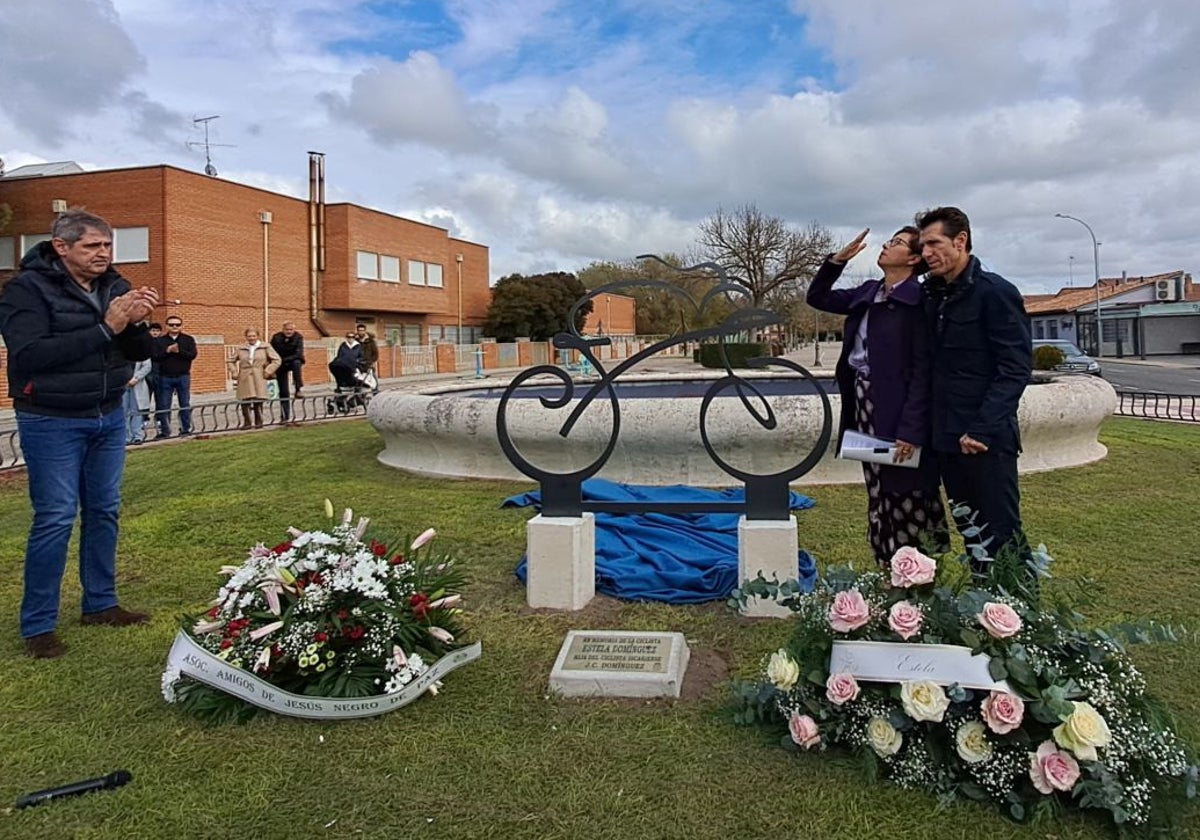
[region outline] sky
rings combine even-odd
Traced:
[[[871,247],[851,264],[850,278],[871,276],[878,247],[922,208],[955,204],[970,214],[976,256],[1030,294],[1093,283],[1093,245],[1080,218],[1095,232],[1103,277],[1200,270],[1200,48],[1200,4],[1188,0],[727,0],[105,0],[8,0],[0,20],[0,154],[9,169],[29,163],[72,159],[88,169],[168,164],[201,172],[206,165],[198,117],[220,116],[209,122],[212,160],[222,178],[305,197],[308,149],[326,153],[327,196],[428,222],[491,248],[492,280],[514,272],[575,271],[596,260],[625,260],[644,253],[685,253],[695,245],[700,220],[750,203],[799,227],[819,221],[843,241],[869,226]]]

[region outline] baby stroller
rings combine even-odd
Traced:
[[[374,373],[371,369],[340,364],[336,359],[328,365],[336,384],[334,394],[326,400],[326,414],[340,413],[345,414],[359,407],[365,408],[371,395],[377,390],[378,382]]]

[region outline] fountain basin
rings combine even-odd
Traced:
[[[413,392],[385,391],[371,399],[367,417],[386,443],[378,457],[383,464],[416,474],[441,477],[528,480],[502,453],[496,431],[497,395],[480,392],[481,384],[432,384]],[[618,482],[654,485],[728,486],[739,483],[712,461],[700,440],[699,394],[714,380],[711,374],[689,373],[672,376],[657,374],[623,376],[618,383],[670,388],[671,383],[682,383],[687,395],[620,398],[620,433],[612,455],[597,476]],[[1018,466],[1023,473],[1085,464],[1103,458],[1107,450],[1097,439],[1100,425],[1118,406],[1113,387],[1099,377],[1066,375],[1026,388],[1018,414],[1024,450]],[[714,399],[709,410],[707,432],[714,450],[736,468],[760,474],[779,472],[805,458],[820,435],[822,419],[821,402],[811,393],[781,393],[765,395],[779,423],[773,431],[763,430],[734,395]],[[536,398],[510,400],[507,426],[524,457],[544,469],[562,473],[581,469],[600,455],[612,432],[612,409],[603,395],[589,406],[567,439],[558,434],[571,409],[545,410]],[[818,464],[795,484],[861,483],[861,464],[836,458],[836,434]],[[835,424],[839,409],[836,388],[827,380]],[[747,380],[781,380],[777,374],[746,373]],[[576,398],[592,383],[585,381],[576,384]],[[502,390],[507,383],[487,381],[487,387]],[[551,394],[560,393],[557,384],[547,379]],[[785,378],[787,382],[810,385],[799,378]]]

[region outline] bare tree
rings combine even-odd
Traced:
[[[752,203],[727,212],[721,209],[700,224],[699,248],[704,257],[723,267],[730,275],[730,279],[746,287],[755,306],[785,309],[797,298],[802,298],[808,283],[828,253],[833,250],[833,237],[829,230],[815,221],[802,229],[793,228],[778,217],[766,215]]]

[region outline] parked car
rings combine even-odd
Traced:
[[[1101,366],[1098,362],[1082,352],[1079,348],[1070,341],[1062,340],[1046,340],[1036,339],[1031,343],[1034,349],[1040,346],[1052,346],[1058,348],[1064,355],[1063,363],[1055,367],[1055,370],[1065,372],[1084,372],[1097,376],[1101,376]]]

